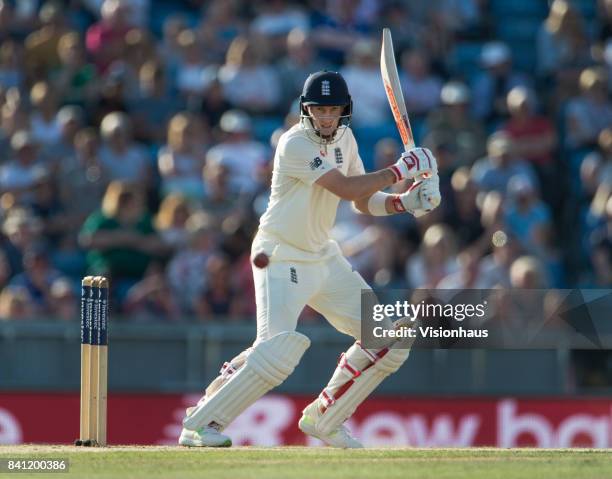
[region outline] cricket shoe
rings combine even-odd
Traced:
[[[179,445],[194,447],[230,447],[232,444],[231,438],[223,434],[213,424],[196,430],[192,430],[183,428],[178,441]]]
[[[316,428],[316,419],[321,415],[318,409],[318,401],[315,401],[303,410],[302,416],[298,424],[299,429],[306,434],[319,439],[331,447],[342,448],[363,448],[363,445],[352,436],[346,426],[341,425],[335,430],[328,434],[324,434]]]

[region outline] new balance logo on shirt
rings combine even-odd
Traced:
[[[297,272],[295,268],[294,267],[290,267],[290,279],[292,283],[298,284]]]
[[[314,170],[318,168],[323,164],[322,160],[318,157],[316,157],[309,163],[311,170]]]

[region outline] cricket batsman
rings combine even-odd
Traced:
[[[378,385],[405,362],[410,351],[406,349],[365,349],[360,342],[361,290],[371,288],[342,255],[338,245],[330,236],[340,199],[349,200],[360,213],[379,216],[407,213],[419,216],[428,212],[440,199],[436,160],[427,148],[414,148],[404,153],[392,167],[366,174],[351,127],[352,102],[345,79],[337,72],[322,71],[310,75],[305,82],[300,102],[301,121],[281,136],[275,155],[270,199],[252,246],[253,273],[256,291],[257,319],[257,336],[253,345],[223,366],[219,375],[208,387],[197,405],[187,410],[178,444],[188,446],[222,447],[231,445],[231,439],[221,432],[241,413],[263,395],[283,382],[294,370],[311,342],[307,337],[295,331],[298,317],[306,304],[319,312],[338,330],[354,338],[356,342],[343,354],[329,382],[317,398],[304,409],[298,426],[301,430],[333,447],[348,448],[362,447],[343,424]],[[388,194],[380,191],[404,179],[416,179],[404,194]]]

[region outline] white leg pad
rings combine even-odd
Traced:
[[[213,422],[224,428],[249,406],[271,389],[281,384],[293,371],[306,350],[310,345],[310,340],[305,336],[296,332],[283,332],[252,347],[246,356],[244,364],[225,381],[209,398],[208,394],[205,400],[197,405],[183,421],[184,428],[195,430],[208,425]]]
[[[324,434],[328,434],[336,430],[376,388],[386,377],[397,371],[407,359],[410,353],[410,349],[394,349],[382,350],[377,354],[371,350],[362,349],[357,342],[341,358],[340,363],[330,381],[317,400],[324,410],[318,417],[315,424],[317,429]],[[379,354],[384,351],[384,355],[379,357]]]

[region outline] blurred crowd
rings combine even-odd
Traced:
[[[429,147],[438,157],[443,203],[436,211],[417,220],[408,215],[378,218],[355,214],[343,201],[334,234],[352,263],[373,286],[383,288],[610,288],[612,279],[612,0],[526,2],[509,17],[503,12],[515,2],[492,0],[13,0],[0,0],[0,319],[49,318],[72,320],[78,318],[80,281],[86,273],[110,277],[114,313],[129,320],[198,321],[252,318],[255,310],[249,255],[251,240],[267,203],[275,145],[281,133],[299,120],[297,101],[307,73],[327,68],[343,73],[355,103],[352,124],[367,171],[388,166],[399,156],[401,147],[380,78],[379,63],[381,29],[391,27],[407,106],[418,144]],[[535,24],[529,45],[502,34],[510,22]],[[303,318],[317,321],[317,315],[307,310]]]

